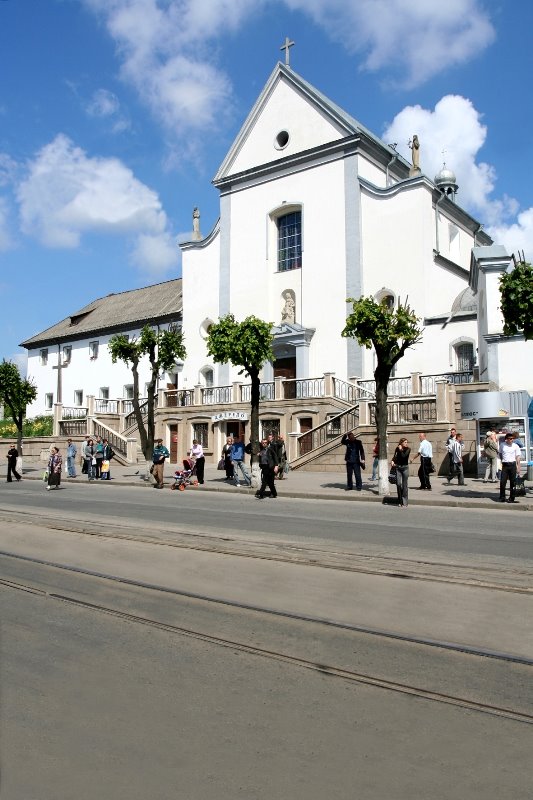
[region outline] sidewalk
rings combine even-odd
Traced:
[[[419,482],[416,474],[409,478],[409,504],[415,506],[440,506],[510,510],[533,511],[533,485],[525,483],[528,488],[526,497],[518,498],[516,504],[498,503],[499,484],[484,483],[478,478],[465,478],[465,487],[459,487],[455,481],[449,486],[445,477],[432,476],[432,491],[422,491],[417,489]],[[354,502],[396,503],[396,488],[392,485],[390,497],[383,498],[378,495],[377,482],[371,482],[363,472],[363,491],[346,491],[346,481],[344,472],[306,472],[297,470],[290,472],[287,478],[276,482],[279,496],[304,499],[339,500]],[[80,470],[76,479],[70,479],[63,474],[62,481],[64,487],[70,483],[91,486],[91,490],[98,486],[104,490],[109,485],[127,485],[142,488],[152,487],[152,481],[143,480],[143,465],[123,466],[112,462],[112,482],[97,481],[90,484]],[[214,491],[244,495],[255,493],[242,485],[239,490],[231,483],[225,481],[225,473],[217,470],[216,465],[207,465],[205,469],[205,482],[203,486],[188,487],[186,491]],[[46,464],[24,459],[23,474],[24,479],[41,480]],[[170,488],[175,465],[165,464],[165,486]],[[0,479],[6,475],[4,471]]]

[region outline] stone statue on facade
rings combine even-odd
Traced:
[[[192,240],[200,240],[202,237],[200,230],[200,214],[199,210],[196,206],[193,210],[193,231]]]
[[[282,294],[282,300],[284,301],[284,305],[282,309],[282,317],[281,319],[282,323],[294,324],[296,315],[295,312],[296,306],[294,292],[291,290],[285,290]]]

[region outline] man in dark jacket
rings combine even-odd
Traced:
[[[354,435],[353,430],[342,437],[341,444],[346,446],[345,458],[347,475],[347,490],[353,490],[353,477],[355,474],[356,490],[361,492],[362,486],[361,471],[365,466],[365,455],[363,446],[361,441]]]
[[[16,466],[17,468],[18,451],[16,447],[12,446],[7,453],[7,482],[12,482],[12,475],[14,475],[17,481],[21,481],[21,475],[17,471]]]
[[[262,480],[260,489],[255,496],[260,499],[265,498],[265,491],[267,484],[270,490],[272,499],[277,497],[277,491],[275,485],[275,476],[278,469],[278,460],[277,453],[271,441],[270,444],[266,438],[261,441],[261,447],[258,458],[262,476]]]

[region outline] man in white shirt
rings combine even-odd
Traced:
[[[509,479],[510,489],[510,496],[507,502],[512,503],[516,502],[515,497],[515,485],[516,477],[520,475],[521,450],[514,440],[513,433],[506,433],[504,440],[500,443],[499,450],[499,454],[502,464],[500,483],[500,491],[499,502],[506,502],[505,493],[507,479]]]
[[[432,461],[432,445],[426,437],[426,433],[419,433],[420,446],[418,452],[411,461],[412,464],[416,458],[420,457],[420,466],[418,472],[418,476],[421,484],[419,488],[422,490],[430,490],[432,489],[429,476],[430,476]]]

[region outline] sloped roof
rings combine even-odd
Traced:
[[[407,162],[392,148],[372,132],[293,70],[279,61],[275,67],[256,102],[253,106],[212,181],[215,185],[229,173],[236,156],[261,112],[266,101],[278,81],[285,80],[305,96],[340,128],[346,137],[362,133],[377,145],[396,157],[398,162],[408,166]],[[283,159],[283,153],[280,153],[279,159]]]
[[[128,327],[138,327],[142,324],[174,319],[182,313],[182,279],[176,279],[157,284],[106,296],[95,300],[49,328],[22,342],[20,346],[30,349],[37,346],[84,338],[92,334],[108,332],[126,331]]]

